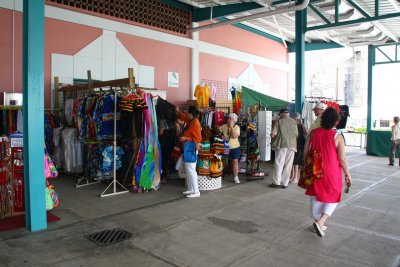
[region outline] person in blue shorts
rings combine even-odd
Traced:
[[[232,169],[234,176],[234,182],[238,184],[240,183],[239,176],[238,178],[239,169],[240,147],[239,137],[240,135],[240,127],[236,124],[238,119],[238,118],[237,114],[231,112],[228,116],[227,123],[221,126],[221,129],[224,136],[229,142],[229,159],[231,160],[232,164]]]

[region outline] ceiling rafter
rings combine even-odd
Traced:
[[[336,6],[336,0],[312,0],[307,11],[308,21],[306,31],[306,42],[309,43],[338,43],[344,46],[350,37],[367,40],[369,44],[372,38],[380,33],[384,33],[379,40],[383,41],[386,35],[392,40],[399,41],[400,37],[400,0],[340,0]],[[275,9],[290,4],[295,4],[299,2],[298,0],[162,0],[160,1],[179,2],[183,2],[193,7],[193,22],[197,21],[215,19],[215,21],[220,21],[230,17],[240,18],[248,14],[253,15],[257,13]],[[276,15],[274,21],[272,17],[254,17],[253,21],[243,21],[235,26],[241,27],[243,24],[243,29],[252,31],[253,27],[254,32],[277,41],[280,38],[289,42],[294,42],[295,36],[295,21],[294,12]],[[379,13],[375,13],[375,4],[379,2]],[[334,12],[339,12],[337,17]]]

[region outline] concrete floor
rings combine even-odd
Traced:
[[[347,152],[354,184],[348,194],[343,194],[343,200],[329,222],[325,238],[319,238],[312,230],[309,214],[309,200],[301,188],[291,184],[288,190],[267,188],[272,179],[269,175],[263,181],[245,182],[243,176],[241,185],[236,185],[227,178],[223,181],[223,189],[203,193],[199,199],[185,199],[180,192],[184,190],[182,180],[173,180],[156,192],[141,194],[126,194],[102,198],[97,197],[107,185],[99,184],[81,188],[74,188],[75,178],[64,176],[57,178],[54,183],[60,196],[60,206],[52,212],[62,220],[49,224],[48,230],[31,234],[24,229],[0,233],[0,266],[281,266],[381,266],[400,267],[400,166],[387,167],[387,159],[367,156],[364,151],[351,150]],[[119,227],[134,234],[128,241],[101,247],[86,239],[84,235],[114,227]],[[266,164],[262,166],[271,175],[271,164]]]

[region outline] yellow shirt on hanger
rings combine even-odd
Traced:
[[[202,86],[200,84],[196,86],[194,96],[196,97],[197,105],[197,106],[201,108],[210,106],[209,105],[210,91],[210,89],[208,85]]]

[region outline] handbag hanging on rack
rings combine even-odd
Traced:
[[[319,151],[311,149],[311,144],[312,136],[310,136],[310,141],[309,145],[308,152],[305,158],[304,163],[301,169],[300,174],[300,178],[298,182],[298,186],[302,188],[306,189],[314,183],[317,179],[321,179],[324,175],[323,168],[322,157]]]

